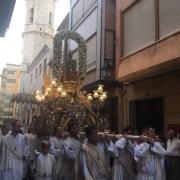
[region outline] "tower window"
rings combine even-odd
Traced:
[[[33,74],[31,74],[31,84],[33,80]]]
[[[32,23],[34,19],[34,8],[31,8],[30,11],[30,23]]]
[[[37,78],[38,73],[38,69],[36,67],[35,72],[35,78]]]
[[[48,58],[44,59],[44,66],[43,70],[46,71],[47,69],[47,59]]]
[[[50,12],[49,15],[49,25],[52,25],[52,12]]]
[[[39,76],[41,73],[42,69],[42,65],[40,63],[39,68]]]

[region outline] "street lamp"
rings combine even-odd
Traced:
[[[94,110],[95,115],[96,123],[99,128],[101,128],[105,126],[105,122],[102,120],[100,119],[102,119],[102,115],[100,114],[100,110],[101,106],[106,99],[108,98],[107,93],[108,92],[104,91],[104,85],[99,84],[97,89],[92,92],[94,93],[88,93],[87,95],[87,99],[88,101],[91,105],[93,112]]]
[[[87,94],[87,100],[89,101],[93,101],[93,99],[100,100],[98,101],[102,102],[107,99],[107,93],[108,92],[104,91],[104,85],[100,85],[102,84],[98,85],[98,86],[97,90],[94,90],[92,95],[92,93]]]

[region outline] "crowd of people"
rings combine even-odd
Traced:
[[[106,133],[98,133],[98,130],[96,126],[92,125],[86,126],[83,135],[79,131],[78,123],[72,121],[68,126],[68,135],[62,126],[57,126],[54,130],[54,135],[47,138],[40,138],[32,128],[29,133],[23,134],[21,130],[22,126],[20,121],[16,120],[12,122],[12,127],[10,131],[0,136],[0,180],[84,180],[167,180],[180,180],[180,142],[175,131],[170,129],[167,134],[167,143],[163,143],[156,134],[154,129],[150,127],[144,129],[140,136],[127,136],[133,132],[129,129],[131,128],[125,130],[123,135],[117,138],[117,136],[110,136]]]

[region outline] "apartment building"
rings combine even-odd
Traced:
[[[10,104],[12,96],[17,94],[18,93],[19,85],[19,79],[20,69],[20,65],[12,64],[6,64],[6,66],[3,70],[1,76],[1,93],[0,91],[1,99],[1,104],[0,102],[1,107],[0,112],[1,110],[1,120],[3,121],[10,120],[14,117],[15,113],[15,110],[13,106],[12,108],[11,102]]]
[[[180,131],[180,45],[180,4],[179,0],[122,0],[116,2],[116,79],[123,84],[123,86],[119,95],[121,109],[119,109],[121,116],[119,129],[130,125],[139,130],[147,126],[154,126],[158,132],[163,134],[168,128],[174,128]]]
[[[2,115],[3,117],[3,98],[1,88],[1,76],[0,79],[0,124],[4,123],[3,122]]]
[[[104,84],[105,88],[108,92],[108,99],[104,105],[103,111],[107,116],[109,124],[109,128],[112,130],[117,130],[118,117],[118,99],[116,93],[116,87],[118,83],[114,81],[115,73],[115,39],[116,24],[115,19],[116,6],[115,5],[115,0],[71,0],[70,3],[69,26],[70,30],[78,32],[86,41],[87,47],[87,76],[84,85],[84,89],[91,92],[97,88],[98,84]],[[70,42],[70,50],[73,51],[73,58],[76,59],[78,58],[77,46],[74,42]]]

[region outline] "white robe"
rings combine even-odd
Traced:
[[[8,134],[2,138],[2,157],[0,165],[0,169],[2,170],[2,180],[22,180],[23,176],[23,159],[25,147],[25,137],[21,134],[17,134],[15,137],[10,134]]]
[[[67,180],[79,180],[78,177],[78,158],[81,144],[80,140],[76,139],[72,137],[68,137],[64,140],[64,144],[62,150],[62,154],[63,158],[62,161],[63,165],[61,174],[60,179]]]
[[[166,152],[166,151],[162,146],[160,142],[155,142],[151,149],[153,153],[154,151],[155,155],[155,159],[156,169],[155,180],[166,180],[166,176],[164,163],[164,159]]]
[[[165,155],[165,151],[163,147],[159,144],[161,143],[156,142],[152,145],[147,144],[149,143],[144,142],[140,144],[137,144],[135,148],[135,152],[134,157],[138,164],[139,164],[139,168],[137,180],[165,180],[164,168],[162,163],[161,158]]]
[[[106,146],[105,148],[106,144],[101,144],[101,143],[96,146],[88,143],[87,144],[83,144],[83,146],[80,152],[80,162],[83,179],[88,180],[107,180],[108,178],[108,169],[106,157],[106,149],[107,147],[107,151],[112,148],[112,144]],[[100,165],[102,168],[99,167]],[[99,166],[98,165],[99,163]]]
[[[52,180],[53,162],[54,164],[54,156],[48,153],[49,154],[45,155],[41,153],[40,154],[37,159],[36,168],[36,180]]]
[[[2,137],[4,136],[0,135],[0,147],[3,147],[2,146]],[[3,148],[0,148],[0,163],[1,161],[2,151],[1,153],[2,149]],[[2,171],[0,169],[0,180],[2,179]]]
[[[136,178],[134,173],[133,172],[132,166],[133,160],[133,146],[126,138],[122,138],[118,140],[117,140],[115,144],[115,150],[114,148],[115,158],[113,168],[113,172],[112,179],[115,180],[135,180]]]
[[[114,145],[112,141],[111,140],[109,144],[101,142],[100,141],[97,145],[99,149],[103,154],[104,158],[105,158],[108,171],[109,175],[111,172],[110,161],[110,157],[114,157]]]
[[[50,153],[54,155],[55,159],[53,171],[53,176],[55,179],[59,179],[57,178],[59,177],[61,173],[62,161],[62,155],[61,153],[64,142],[64,140],[57,137],[54,137],[50,139]]]

